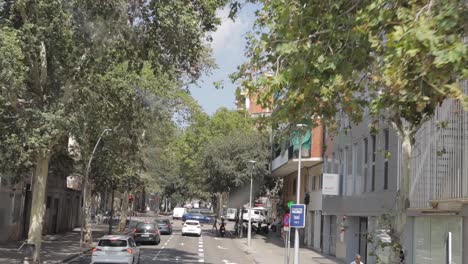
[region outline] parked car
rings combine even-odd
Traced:
[[[187,214],[187,209],[183,207],[175,207],[173,210],[173,219],[182,219],[183,216],[186,212]]]
[[[138,223],[133,232],[134,240],[138,243],[151,242],[157,245],[160,243],[160,233],[158,227],[155,223],[150,223],[147,222],[143,223]]]
[[[182,228],[182,236],[184,236],[190,234],[194,235],[201,236],[201,225],[199,221],[197,220],[186,220]]]
[[[140,263],[140,250],[137,246],[133,238],[129,236],[119,235],[108,235],[99,239],[96,247],[92,249],[91,264],[100,263],[120,263],[135,264]]]
[[[182,220],[183,221],[192,220],[196,220],[200,222],[201,223],[211,223],[213,220],[214,219],[210,216],[205,215],[200,213],[187,213],[183,215]]]
[[[161,234],[172,234],[172,230],[173,231],[171,222],[167,219],[156,219],[155,221]]]

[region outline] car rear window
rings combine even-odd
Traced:
[[[186,222],[187,225],[198,225],[198,223],[196,222]]]
[[[136,229],[139,230],[153,230],[155,228],[154,224],[142,223],[141,223],[137,225]]]
[[[167,224],[170,222],[167,220],[157,220],[155,221],[159,224]]]
[[[105,247],[126,247],[127,245],[127,241],[125,240],[103,239],[99,241],[98,246]]]

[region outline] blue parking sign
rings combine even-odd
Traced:
[[[303,204],[295,204],[291,206],[290,211],[290,227],[297,228],[304,228],[305,226],[305,218],[306,206]]]

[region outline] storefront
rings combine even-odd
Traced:
[[[410,263],[421,264],[434,264],[447,263],[450,256],[453,264],[462,264],[463,244],[463,218],[456,216],[419,216],[414,218],[413,245],[413,261]]]

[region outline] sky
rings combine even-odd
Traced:
[[[234,73],[239,65],[246,61],[244,54],[245,48],[245,36],[252,28],[255,18],[254,12],[258,8],[254,5],[250,4],[243,7],[240,13],[234,21],[228,18],[229,10],[228,6],[223,9],[218,10],[218,15],[222,20],[222,24],[218,27],[217,31],[212,34],[213,40],[211,44],[213,51],[213,56],[219,68],[212,71],[210,75],[204,75],[198,83],[198,87],[193,86],[189,89],[192,95],[208,114],[212,115],[219,107],[226,107],[229,109],[235,109],[235,91],[236,87],[229,78],[229,74]],[[215,89],[213,82],[223,81],[223,89]]]

